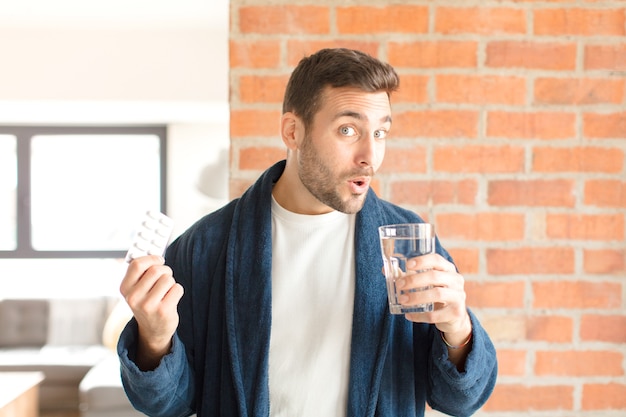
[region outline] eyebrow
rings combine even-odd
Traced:
[[[342,117],[351,117],[356,119],[361,120],[365,119],[364,115],[360,113],[350,110],[344,110],[335,115],[333,119],[333,121],[338,119]],[[392,121],[391,115],[387,115],[380,119],[381,122],[385,123],[389,122],[390,124]]]

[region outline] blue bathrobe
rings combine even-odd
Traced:
[[[187,416],[195,412],[199,417],[218,416],[258,417],[269,416],[268,358],[271,327],[271,190],[286,166],[283,160],[267,170],[243,196],[200,220],[169,246],[165,262],[172,267],[175,277],[186,291],[179,305],[180,324],[174,336],[172,350],[154,371],[141,372],[133,362],[136,348],[137,324],[131,319],[121,336],[118,345],[123,383],[129,398],[136,408],[151,416]],[[454,416],[469,416],[487,400],[495,384],[497,369],[495,350],[488,336],[470,311],[473,328],[472,349],[467,359],[464,372],[459,372],[448,359],[447,349],[434,326],[410,322],[402,315],[391,315],[389,311],[377,227],[381,225],[423,221],[416,214],[381,200],[370,190],[363,208],[356,216],[356,278],[350,363],[350,377],[347,417],[384,417],[423,416],[426,401],[433,408]],[[437,252],[451,261],[448,253],[437,243]],[[293,326],[298,326],[296,313]]]

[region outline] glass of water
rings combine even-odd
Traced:
[[[411,270],[407,268],[407,261],[412,258],[435,252],[435,234],[434,225],[427,223],[412,223],[408,224],[385,225],[378,227],[388,294],[389,305],[391,314],[401,314],[433,311],[434,307],[433,303],[418,304],[409,306],[400,304],[397,300],[403,291],[397,291],[396,284],[397,280],[408,275],[426,272],[422,270]],[[432,287],[423,287],[409,290],[410,292],[427,290]]]

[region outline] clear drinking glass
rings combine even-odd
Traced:
[[[396,289],[396,281],[400,278],[412,274],[417,274],[426,271],[422,270],[411,270],[407,268],[407,261],[412,258],[435,252],[435,234],[434,225],[427,223],[414,223],[412,224],[404,224],[386,225],[379,227],[379,234],[388,294],[389,305],[391,314],[403,314],[417,312],[426,312],[433,311],[434,307],[433,303],[428,303],[408,306],[399,304],[398,298],[403,292]],[[422,291],[431,287],[420,287],[409,291]]]

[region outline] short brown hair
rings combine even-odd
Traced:
[[[309,56],[302,59],[292,73],[286,88],[283,104],[283,113],[292,112],[302,119],[306,129],[312,124],[314,116],[321,106],[322,95],[326,87],[355,87],[367,92],[374,92],[385,91],[389,95],[398,88],[399,78],[392,66],[360,51],[343,48],[336,48],[332,49],[323,49]]]

